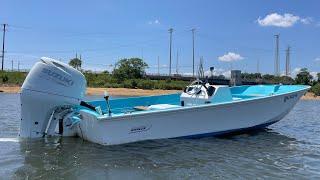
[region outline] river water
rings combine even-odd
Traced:
[[[23,141],[16,138],[19,130],[20,109],[19,94],[0,94],[0,179],[236,179],[263,179],[270,178],[277,179],[281,178],[290,179],[320,179],[320,119],[319,115],[320,101],[300,100],[293,110],[281,121],[262,131],[220,138],[184,139],[174,139],[150,141],[113,146],[103,146],[84,141],[79,138],[55,138]]]

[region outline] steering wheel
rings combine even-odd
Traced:
[[[184,92],[190,95],[200,94],[199,93],[201,92],[201,88],[204,87],[206,88],[204,84],[201,80],[197,79],[198,80],[195,80],[188,85],[185,89]]]

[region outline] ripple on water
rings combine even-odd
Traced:
[[[7,102],[0,104],[0,177],[9,177],[19,179],[24,179],[28,177],[32,179],[103,179],[107,177],[114,179],[175,179],[198,178],[204,179],[221,178],[233,179],[238,178],[246,179],[259,178],[280,178],[303,179],[320,178],[320,141],[319,137],[320,123],[317,113],[320,105],[320,101],[300,101],[290,114],[281,121],[271,126],[266,130],[233,136],[216,138],[155,140],[114,146],[103,146],[87,142],[77,138],[53,138],[33,140],[23,140],[17,141],[16,137],[19,126],[20,112],[18,95],[10,94],[0,94],[0,102]]]

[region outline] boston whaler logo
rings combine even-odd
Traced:
[[[55,81],[55,82],[64,86],[71,86],[75,83],[71,79],[58,73],[48,69],[44,68],[42,69],[42,73],[46,74],[49,79]]]
[[[147,125],[149,126],[141,125],[143,126],[139,126],[131,128],[129,134],[134,133],[142,132],[147,131],[151,128],[152,125]]]
[[[285,96],[284,98],[284,102],[289,101],[287,100],[293,99],[298,97],[298,94],[293,94],[291,95]]]

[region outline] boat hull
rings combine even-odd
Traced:
[[[79,124],[78,135],[86,140],[104,145],[110,145],[127,143],[145,140],[184,137],[192,137],[190,138],[209,136],[219,135],[237,131],[241,131],[251,129],[263,128],[280,120],[292,109],[306,90],[302,90],[295,92],[259,98],[229,103],[216,104],[177,109],[143,114],[135,114],[103,119],[98,119],[93,114],[80,112],[84,120]]]

